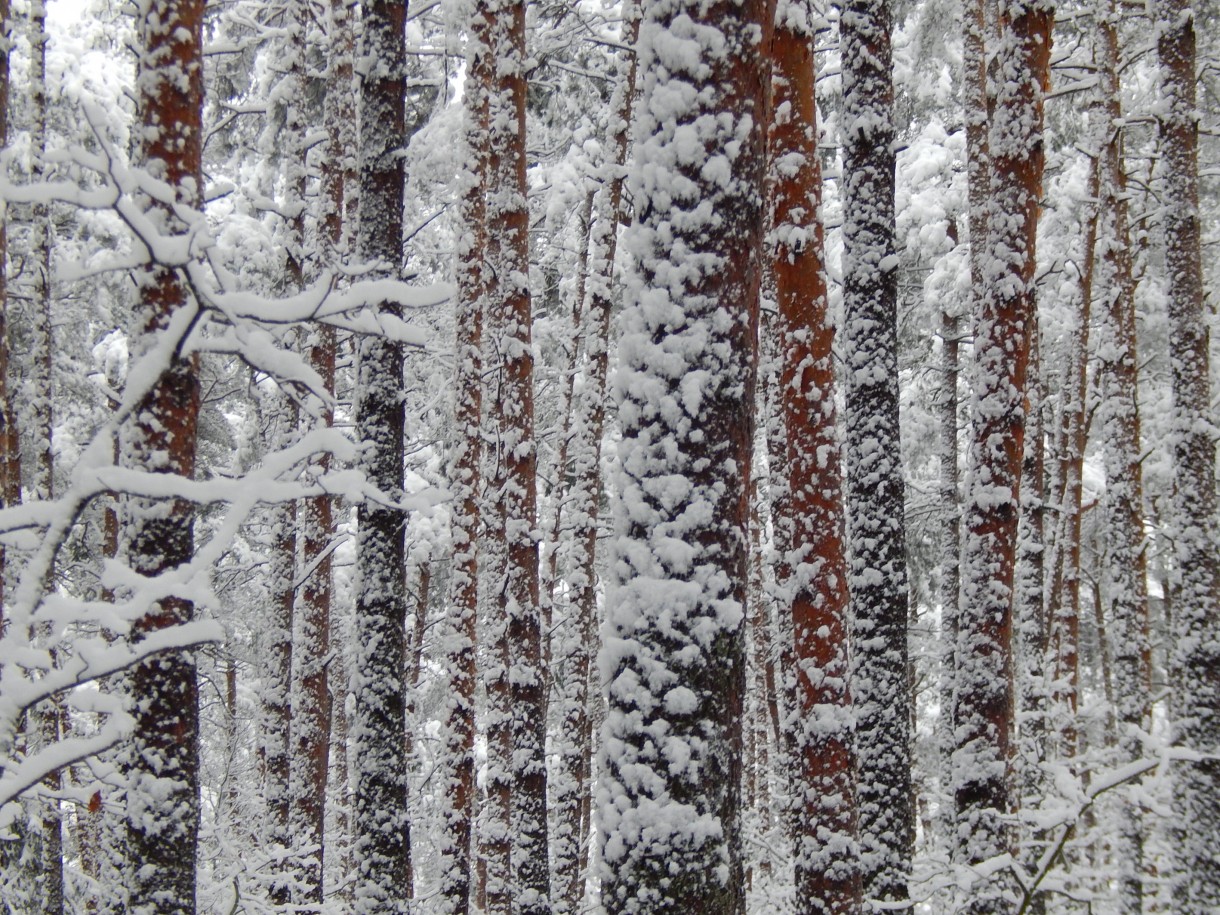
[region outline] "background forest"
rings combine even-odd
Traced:
[[[1220,31],[1212,2],[1120,0],[705,0],[135,0],[0,0],[5,37],[0,103],[0,902],[14,915],[242,913],[860,913],[871,911],[1216,915],[1220,910],[1220,535],[1216,501],[1215,253],[1220,242]]]

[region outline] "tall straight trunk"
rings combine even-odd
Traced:
[[[1104,575],[1109,597],[1108,615],[1115,669],[1114,686],[1116,712],[1120,727],[1118,742],[1122,762],[1131,764],[1144,756],[1143,736],[1151,727],[1151,653],[1144,523],[1135,303],[1136,280],[1133,265],[1121,125],[1120,52],[1118,34],[1119,11],[1115,0],[1099,0],[1096,9],[1097,60],[1107,131],[1101,154],[1100,216],[1097,254],[1101,275],[1097,284],[1102,310],[1102,343],[1099,372],[1103,398],[1103,431],[1106,484],[1105,508],[1107,548]],[[1144,815],[1138,799],[1124,799],[1116,845],[1120,900],[1124,915],[1139,915],[1143,910],[1145,855]]]
[[[190,915],[195,912],[196,856],[200,811],[198,690],[192,653],[181,651],[154,657],[133,667],[129,679],[135,728],[123,762],[127,783],[126,840],[129,870],[125,880],[131,911],[155,911],[162,915]],[[136,10],[138,99],[141,145],[137,156],[145,170],[172,189],[179,207],[196,211],[202,206],[202,0],[144,0]],[[199,400],[198,357],[176,355],[125,426],[120,457],[123,465],[148,472],[193,477]],[[189,560],[193,551],[193,508],[181,500],[154,501],[131,496],[125,503],[124,536],[128,560],[134,572],[151,577],[174,569]],[[198,309],[177,271],[151,264],[137,273],[138,298],[130,347],[133,359],[144,356],[181,311]],[[164,628],[193,619],[193,604],[175,595],[155,603],[133,626],[130,638],[137,641]],[[157,230],[166,233],[184,231],[182,220],[168,203],[148,200],[149,216]]]
[[[441,760],[449,787],[439,793],[445,808],[439,849],[441,854],[441,910],[449,915],[466,915],[470,912],[473,881],[472,830],[475,813],[475,708],[478,668],[476,652],[479,568],[478,548],[482,390],[482,339],[489,265],[483,262],[487,236],[485,196],[490,154],[488,142],[488,94],[492,65],[487,16],[472,4],[467,25],[467,71],[463,91],[468,176],[461,202],[462,229],[456,263],[458,293],[455,308],[455,427],[449,486],[453,495],[451,525],[453,546],[447,652],[451,685],[444,730],[446,746]]]
[[[34,446],[31,479],[31,499],[41,501],[53,499],[54,468],[53,445],[53,336],[51,272],[52,228],[50,206],[39,202],[32,207],[30,250],[32,264],[30,291],[34,319],[32,326],[30,380],[27,399]],[[58,915],[64,911],[64,854],[60,804],[57,797],[62,788],[62,775],[55,770],[42,781],[50,797],[40,802],[39,838],[41,859],[37,866],[41,909],[48,915]],[[30,90],[32,113],[31,133],[33,158],[31,180],[37,183],[46,180],[47,122],[47,23],[45,2],[37,0],[30,6]],[[41,702],[32,712],[32,721],[43,748],[58,743],[66,714],[60,697]],[[36,637],[44,641],[53,637],[49,627],[43,627]],[[57,658],[57,649],[50,645],[52,659]]]
[[[1041,331],[1036,319],[1030,345],[1027,428],[1024,448],[1015,599],[1016,651],[1020,685],[1017,699],[1021,721],[1018,772],[1021,805],[1038,806],[1047,793],[1047,729],[1049,628],[1044,597],[1046,576],[1045,559],[1046,452],[1044,430],[1044,386],[1042,378]],[[1044,849],[1041,834],[1036,830],[1022,838],[1026,848],[1024,864],[1035,867]],[[1028,915],[1042,915],[1046,909],[1046,894],[1039,890],[1029,901]]]
[[[19,482],[14,473],[19,450],[15,408],[10,387],[9,306],[7,255],[8,250],[7,219],[0,219],[0,507],[10,507],[16,504],[15,492],[19,493]],[[11,33],[9,0],[0,0],[0,49],[3,59],[0,63],[0,147],[7,148],[8,142]],[[6,624],[7,574],[7,547],[0,543],[0,633]]]
[[[356,397],[357,439],[364,444],[363,467],[368,482],[379,490],[386,502],[363,501],[358,509],[356,622],[355,626],[355,712],[351,727],[354,740],[355,915],[388,915],[407,912],[411,895],[404,677],[405,664],[405,515],[394,503],[403,497],[405,408],[402,396],[403,358],[400,345],[377,336],[361,339]],[[374,0],[364,8],[360,59],[371,62],[361,81],[358,251],[361,259],[374,267],[376,276],[398,278],[402,254],[404,173],[402,151],[405,129],[405,0]],[[401,306],[382,303],[381,312],[401,319]]]
[[[488,175],[487,231],[499,238],[496,293],[492,298],[498,383],[490,410],[497,424],[504,485],[499,489],[497,509],[507,551],[502,594],[510,664],[509,689],[512,719],[511,784],[512,887],[514,912],[541,914],[550,910],[550,877],[548,856],[545,740],[547,704],[547,676],[543,668],[538,546],[533,534],[537,524],[531,296],[529,286],[529,218],[526,176],[525,0],[495,0],[486,7],[495,67],[489,98],[489,140],[492,156]]]
[[[1059,528],[1054,540],[1052,576],[1047,599],[1055,661],[1054,713],[1061,757],[1076,757],[1080,740],[1077,723],[1080,691],[1080,641],[1083,490],[1083,475],[1089,423],[1087,374],[1098,217],[1100,150],[1105,127],[1100,122],[1100,111],[1089,111],[1089,152],[1092,157],[1087,185],[1082,264],[1077,281],[1078,309],[1069,339],[1068,357],[1061,397],[1057,460],[1059,465]]]
[[[971,440],[969,453],[970,489],[966,504],[963,576],[954,717],[957,738],[954,765],[957,859],[972,866],[1014,850],[1011,816],[1016,810],[1009,770],[1013,729],[1012,611],[1025,420],[1024,406],[1030,339],[1034,329],[1035,245],[1043,164],[1042,97],[1048,77],[1052,12],[1042,1],[1002,0],[999,7],[1000,36],[996,64],[1007,79],[998,81],[990,131],[991,213],[984,263],[986,282],[976,308]],[[1016,911],[1016,888],[1010,873],[1002,870],[982,879],[972,890],[967,911],[999,915]]]
[[[907,900],[915,823],[911,762],[912,697],[909,681],[907,635],[908,601],[904,513],[905,490],[901,464],[897,354],[897,266],[894,202],[895,165],[891,47],[891,13],[888,0],[852,0],[841,5],[840,24],[844,86],[844,303],[846,342],[846,458],[850,552],[849,585],[853,626],[855,724],[859,773],[858,802],[864,896],[884,903]]]
[[[328,682],[333,521],[331,497],[320,495],[291,505],[298,534],[292,539],[292,599],[300,594],[293,621],[289,795],[289,824],[294,848],[292,902],[318,911],[324,900],[325,816],[326,786],[329,763],[331,708]],[[291,202],[286,238],[291,280],[295,289],[302,289],[322,265],[340,267],[336,253],[342,241],[343,171],[333,162],[324,162],[319,207],[319,237],[330,256],[319,256],[307,236],[309,127],[318,113],[314,100],[318,84],[307,72],[308,36],[313,19],[304,1],[291,4],[289,86],[283,137],[286,141],[285,182]],[[319,324],[309,328],[299,342],[329,396],[334,394],[336,336],[332,327]],[[332,46],[341,60],[347,52],[343,30],[333,30]],[[320,415],[310,421],[329,428],[333,423],[333,410],[323,401]],[[350,98],[350,88],[339,71],[329,90]],[[331,462],[325,452],[319,458],[319,471],[325,473]],[[301,565],[299,574],[295,563],[298,538],[301,546]],[[332,124],[327,132],[328,143],[336,139]]]
[[[939,596],[941,609],[939,659],[942,666],[938,685],[940,709],[936,725],[938,754],[943,764],[949,763],[953,750],[953,725],[952,718],[955,659],[960,597],[961,507],[958,432],[961,318],[950,306],[941,311],[942,371],[940,402],[938,407],[939,461],[942,514],[939,548],[940,558]],[[942,770],[941,785],[946,785],[945,766]]]
[[[291,698],[297,517],[294,503],[286,502],[270,508],[268,538],[268,598],[270,604],[265,632],[266,654],[262,668],[260,749],[264,771],[263,795],[266,803],[266,838],[278,853],[286,852],[294,842],[289,823],[292,755],[291,736],[292,712]],[[267,410],[264,416],[269,425],[268,451],[283,446],[288,429],[295,425],[295,411],[290,408],[283,392],[275,391],[267,395]],[[290,899],[287,859],[280,857],[270,890],[270,898],[276,905],[286,905]]]
[[[338,838],[337,872],[346,874],[350,847],[347,765],[346,654],[339,640],[331,637],[339,622],[332,616],[332,556],[335,527],[333,498],[323,494],[307,499],[301,509],[304,538],[302,560],[306,576],[302,586],[300,614],[303,638],[298,655],[300,671],[297,732],[303,739],[315,741],[307,750],[308,762],[302,768],[304,788],[294,799],[305,827],[318,837],[319,851],[304,872],[304,896],[317,906],[323,899],[326,853]],[[323,267],[338,271],[348,259],[353,226],[356,173],[349,151],[356,145],[356,96],[354,80],[355,13],[346,0],[331,0],[327,9],[330,40],[322,116],[327,137],[319,187],[318,217]],[[311,329],[307,342],[310,362],[330,394],[334,395],[338,338],[333,328],[321,324]],[[327,838],[324,819],[328,801],[338,812],[334,820],[336,837]],[[329,427],[335,422],[332,407],[324,404],[318,421]],[[324,474],[331,468],[329,453],[318,456],[319,473]],[[332,769],[335,774],[335,790],[327,791]]]
[[[744,906],[740,805],[748,526],[762,252],[766,51],[762,44],[770,12],[764,1],[678,2],[646,6],[637,48],[643,93],[637,119],[633,195],[637,218],[629,237],[635,264],[622,317],[616,390],[622,434],[616,510],[616,578],[605,630],[609,708],[603,734],[605,768],[600,774],[603,903],[610,914],[697,911],[711,915],[742,915]]]
[[[573,485],[570,495],[572,534],[570,601],[577,631],[569,677],[577,686],[561,722],[564,738],[577,752],[573,797],[557,803],[557,814],[574,832],[578,849],[574,861],[557,857],[556,865],[557,899],[570,912],[579,911],[587,875],[588,850],[592,840],[590,805],[592,786],[592,701],[588,686],[595,673],[594,650],[597,643],[598,615],[596,562],[602,488],[601,463],[612,312],[615,301],[612,286],[619,224],[624,220],[623,171],[627,160],[637,81],[637,58],[626,52],[619,57],[619,72],[608,125],[610,156],[603,164],[605,180],[595,200],[589,239],[587,293],[588,300],[583,316],[585,349],[583,386],[577,391],[571,444]],[[623,7],[622,45],[633,48],[638,37],[640,18],[638,2],[630,0]]]
[[[1195,11],[1185,0],[1159,0],[1154,6],[1158,18],[1157,37],[1163,98],[1158,110],[1164,180],[1163,224],[1166,246],[1173,419],[1175,540],[1180,581],[1174,600],[1174,653],[1171,664],[1172,710],[1178,740],[1190,749],[1214,758],[1181,765],[1174,790],[1178,822],[1188,826],[1179,852],[1173,899],[1180,915],[1195,915],[1220,909],[1220,858],[1214,853],[1220,840],[1220,759],[1213,756],[1220,750],[1220,561],[1215,478],[1216,448],[1212,426],[1209,340],[1201,262],[1201,219],[1199,210]]]
[[[792,733],[787,769],[790,777],[797,911],[846,915],[863,911],[857,828],[856,754],[852,739],[851,646],[838,436],[836,422],[833,347],[834,329],[829,309],[824,263],[824,232],[820,218],[821,172],[817,149],[814,55],[815,7],[802,0],[786,0],[776,8],[771,50],[772,116],[769,131],[772,269],[779,317],[779,372],[777,396],[782,399],[785,439],[786,498],[772,500],[773,522],[786,549],[776,573],[780,612],[791,616],[794,636],[784,677],[794,679],[795,691],[785,728]]]

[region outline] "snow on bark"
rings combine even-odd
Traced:
[[[814,32],[818,19],[813,3],[785,0],[777,6],[771,48],[771,116],[768,153],[772,211],[769,237],[778,319],[778,397],[781,401],[785,444],[780,464],[786,473],[783,498],[772,499],[773,520],[784,552],[776,569],[779,612],[791,616],[793,642],[782,647],[784,679],[792,681],[792,699],[782,728],[790,737],[787,755],[797,911],[812,913],[859,913],[863,902],[857,826],[856,755],[853,736],[848,578],[843,526],[844,511],[835,400],[833,345],[835,333],[828,306],[823,229],[820,216],[821,182],[814,84]]]
[[[11,301],[9,291],[7,256],[8,252],[7,204],[0,201],[1,213],[6,218],[0,218],[0,507],[9,507],[18,503],[20,482],[17,462],[19,454],[15,407],[10,386],[9,314]],[[0,0],[0,40],[3,52],[3,60],[0,64],[0,147],[7,148],[9,141],[10,50],[11,46],[10,0]],[[8,562],[7,547],[0,543],[0,631],[5,626],[6,612]]]
[[[451,535],[453,546],[449,609],[445,629],[451,688],[444,720],[445,747],[441,757],[441,775],[448,783],[438,791],[442,806],[440,909],[448,915],[465,915],[471,910],[474,867],[472,840],[476,795],[475,770],[475,706],[478,669],[476,656],[479,568],[478,546],[482,393],[482,331],[489,266],[482,261],[486,247],[485,187],[489,161],[487,96],[491,67],[486,17],[473,3],[469,10],[460,8],[467,34],[467,67],[463,93],[467,166],[466,185],[460,200],[461,233],[455,254],[458,295],[455,304],[455,438],[450,460],[449,489],[452,494]]]
[[[589,688],[596,648],[598,621],[598,594],[596,566],[602,487],[602,441],[606,419],[605,403],[610,349],[611,315],[616,299],[612,287],[619,224],[624,221],[623,187],[637,79],[637,57],[623,52],[618,61],[618,76],[607,126],[610,154],[600,165],[604,184],[595,199],[588,244],[587,303],[583,312],[583,382],[576,390],[570,449],[573,481],[569,496],[571,535],[569,598],[576,629],[568,678],[571,685],[561,721],[561,738],[575,759],[570,795],[556,797],[556,814],[562,829],[565,823],[576,846],[568,856],[555,847],[556,904],[578,912],[586,883],[587,846],[591,839],[589,796],[592,789],[592,717]],[[637,41],[640,16],[637,2],[624,3],[621,43],[631,49]]]
[[[354,693],[356,702],[350,733],[355,746],[353,816],[356,829],[353,853],[356,865],[354,900],[356,915],[388,915],[407,912],[411,892],[404,687],[405,653],[405,515],[395,504],[402,497],[404,481],[404,403],[402,395],[403,361],[401,346],[383,337],[372,336],[360,340],[356,403],[358,440],[363,444],[362,466],[368,480],[382,495],[380,500],[365,499],[358,510]],[[375,0],[365,7],[359,61],[361,75],[358,253],[382,277],[397,278],[402,254],[404,168],[401,151],[404,140],[405,30],[406,3],[402,0]],[[386,302],[380,310],[400,319],[401,308]]]
[[[500,463],[496,507],[506,553],[503,578],[499,586],[510,665],[507,672],[511,737],[510,758],[500,760],[510,783],[511,886],[513,912],[541,913],[550,911],[550,874],[548,858],[545,739],[547,706],[547,678],[542,663],[542,647],[536,483],[537,455],[534,433],[534,363],[532,347],[532,309],[529,282],[529,219],[526,172],[526,90],[525,3],[521,0],[497,0],[486,5],[491,52],[495,65],[488,101],[490,153],[486,206],[488,233],[498,238],[494,291],[489,297],[494,386],[489,410],[496,427]]]
[[[1095,8],[1097,62],[1107,131],[1101,154],[1101,212],[1098,235],[1098,297],[1103,306],[1098,370],[1104,405],[1102,413],[1105,475],[1106,559],[1104,577],[1109,597],[1110,633],[1115,665],[1114,689],[1119,731],[1120,764],[1135,763],[1145,755],[1144,738],[1151,729],[1151,651],[1144,524],[1143,487],[1135,302],[1136,283],[1131,242],[1123,143],[1120,73],[1119,12],[1115,0],[1099,0]],[[1145,854],[1143,809],[1137,798],[1124,798],[1115,850],[1119,861],[1119,899],[1125,915],[1139,915],[1143,910]]]
[[[1180,581],[1174,600],[1174,649],[1171,661],[1172,707],[1177,739],[1187,748],[1206,754],[1220,753],[1220,559],[1215,480],[1216,432],[1212,424],[1208,326],[1205,312],[1201,257],[1201,221],[1199,207],[1195,10],[1184,0],[1157,0],[1156,10],[1162,98],[1158,111],[1162,153],[1163,197],[1162,223],[1166,245],[1172,400],[1175,540]],[[1184,827],[1174,887],[1175,906],[1182,915],[1200,915],[1220,908],[1220,859],[1215,852],[1220,836],[1220,757],[1182,765],[1178,772],[1175,793],[1176,817]]]
[[[195,662],[190,652],[174,652],[145,660],[131,669],[128,680],[135,724],[122,764],[127,780],[126,810],[129,908],[136,915],[188,915],[195,912],[196,850],[199,825],[199,714]],[[144,0],[136,9],[137,53],[136,85],[141,129],[140,161],[149,175],[171,189],[173,204],[144,197],[148,222],[160,234],[180,232],[185,228],[177,210],[198,210],[202,202],[202,0]],[[176,352],[124,426],[120,458],[122,465],[152,473],[194,476],[196,427],[199,404],[198,357]],[[184,500],[129,497],[124,504],[123,535],[128,562],[137,575],[154,576],[188,563],[193,553],[193,507]],[[137,273],[138,298],[129,345],[132,363],[161,344],[159,339],[184,313],[198,309],[178,271],[154,263]],[[137,643],[171,627],[192,621],[193,604],[173,595],[154,603],[133,625],[130,639]]]
[[[863,887],[867,898],[890,902],[905,901],[914,841],[914,795],[911,780],[912,701],[908,667],[907,625],[908,607],[904,512],[905,490],[901,467],[897,355],[897,254],[895,248],[894,197],[895,168],[890,6],[886,0],[853,0],[840,6],[844,107],[841,129],[844,155],[844,301],[846,341],[846,458],[850,555],[849,585],[853,628],[855,717],[859,774],[858,797]]]
[[[670,912],[740,913],[744,910],[740,807],[748,525],[763,211],[765,50],[761,45],[768,8],[761,0],[703,3],[663,0],[645,8],[638,46],[641,87],[632,191],[637,217],[625,243],[634,260],[620,326],[619,365],[613,385],[622,429],[614,504],[617,535],[601,665],[609,689],[599,789],[603,904],[610,913]]]
[[[958,861],[965,865],[975,865],[1013,852],[1011,817],[1015,806],[1009,769],[1013,722],[1012,612],[1024,423],[1024,395],[1033,322],[1033,288],[1038,205],[1043,161],[1041,100],[1048,74],[1052,9],[1041,1],[1007,0],[999,5],[1000,34],[993,87],[995,106],[989,134],[991,206],[984,261],[985,281],[974,319],[975,343],[969,463],[970,485],[966,503],[962,606],[959,621],[954,719],[957,742],[953,765]],[[971,892],[967,911],[997,915],[1015,911],[1018,894],[1009,871],[1000,868],[981,880]]]

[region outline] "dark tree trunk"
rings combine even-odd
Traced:
[[[357,439],[364,444],[363,467],[367,481],[381,493],[381,501],[364,500],[358,510],[356,618],[355,622],[354,805],[355,906],[357,915],[389,915],[407,912],[411,893],[404,688],[405,654],[405,513],[394,504],[402,498],[404,479],[404,402],[402,398],[403,356],[399,345],[383,337],[364,337],[359,344],[359,377],[357,383]],[[375,275],[398,278],[402,254],[404,171],[402,151],[405,133],[405,0],[373,0],[364,10],[360,58],[368,63],[361,83],[358,248],[360,258],[375,268]],[[383,302],[382,313],[401,318],[401,307]]]
[[[129,677],[136,726],[124,760],[127,782],[128,903],[134,912],[145,907],[162,915],[190,915],[195,912],[196,856],[199,822],[199,711],[194,656],[182,651],[157,656],[133,667]],[[179,205],[192,211],[201,208],[202,79],[202,0],[147,0],[137,17],[137,82],[142,144],[138,157],[146,170],[173,189]],[[175,356],[126,425],[120,458],[123,465],[151,472],[193,477],[199,393],[197,356]],[[189,560],[193,552],[193,508],[186,501],[153,501],[132,497],[125,503],[124,538],[129,562],[134,572],[149,577],[173,570]],[[136,276],[139,292],[131,345],[133,359],[144,356],[183,309],[198,309],[177,272],[151,263]],[[133,626],[131,637],[136,642],[157,631],[193,619],[193,604],[179,597],[168,597],[153,605]],[[181,232],[185,227],[170,205],[148,201],[149,214],[159,232]]]
[[[844,158],[844,305],[846,328],[846,457],[850,551],[849,585],[853,628],[859,823],[864,897],[884,902],[905,902],[914,842],[915,815],[911,768],[912,703],[907,642],[908,600],[904,514],[905,490],[901,464],[897,354],[897,257],[895,239],[893,88],[891,72],[891,13],[888,0],[852,0],[841,5],[840,22],[844,84]]]

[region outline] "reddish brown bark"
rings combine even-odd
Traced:
[[[198,695],[194,658],[187,652],[174,652],[135,665],[129,677],[135,723],[127,758],[127,838],[130,867],[127,883],[131,908],[150,907],[165,915],[191,915],[195,910],[196,847],[199,822]],[[137,79],[141,146],[138,158],[147,170],[173,190],[180,206],[198,211],[203,183],[201,161],[203,80],[201,0],[145,0],[137,17]],[[122,463],[149,472],[193,477],[199,396],[197,356],[176,355],[138,407],[124,432]],[[131,567],[139,574],[152,577],[187,563],[193,552],[193,509],[184,501],[153,502],[132,497],[127,503],[124,533]],[[176,271],[153,264],[140,273],[131,348],[133,357],[144,356],[181,310],[197,308]],[[193,604],[176,596],[153,604],[134,624],[131,637],[138,642],[145,634],[191,620]],[[168,204],[149,202],[150,216],[160,232],[182,231],[183,225]]]
[[[794,705],[785,729],[793,732],[788,762],[793,807],[791,818],[795,856],[796,898],[799,912],[845,915],[861,911],[862,889],[858,844],[855,777],[856,761],[851,730],[850,643],[841,474],[834,394],[833,325],[830,319],[824,263],[824,231],[820,220],[821,172],[818,155],[812,30],[814,7],[787,1],[777,11],[771,47],[772,118],[768,137],[772,201],[771,258],[779,317],[780,349],[778,396],[782,399],[785,434],[786,497],[772,502],[775,525],[787,550],[777,571],[781,611],[792,616],[794,644],[784,647],[784,677],[795,679]]]
[[[958,639],[954,775],[959,860],[969,866],[1012,851],[1014,838],[1010,819],[1015,807],[1009,770],[1014,722],[1012,637],[1013,587],[1025,425],[1024,406],[1030,339],[1034,329],[1034,277],[1038,204],[1043,168],[1042,98],[1048,75],[1052,13],[1046,4],[1012,0],[1000,4],[1000,67],[1010,78],[1000,82],[990,134],[992,212],[1000,216],[990,222],[985,261],[988,282],[975,309],[975,401],[969,457],[972,485],[966,508],[963,597]],[[1009,874],[1001,871],[971,890],[970,911],[996,915],[1016,911],[1016,890]]]

